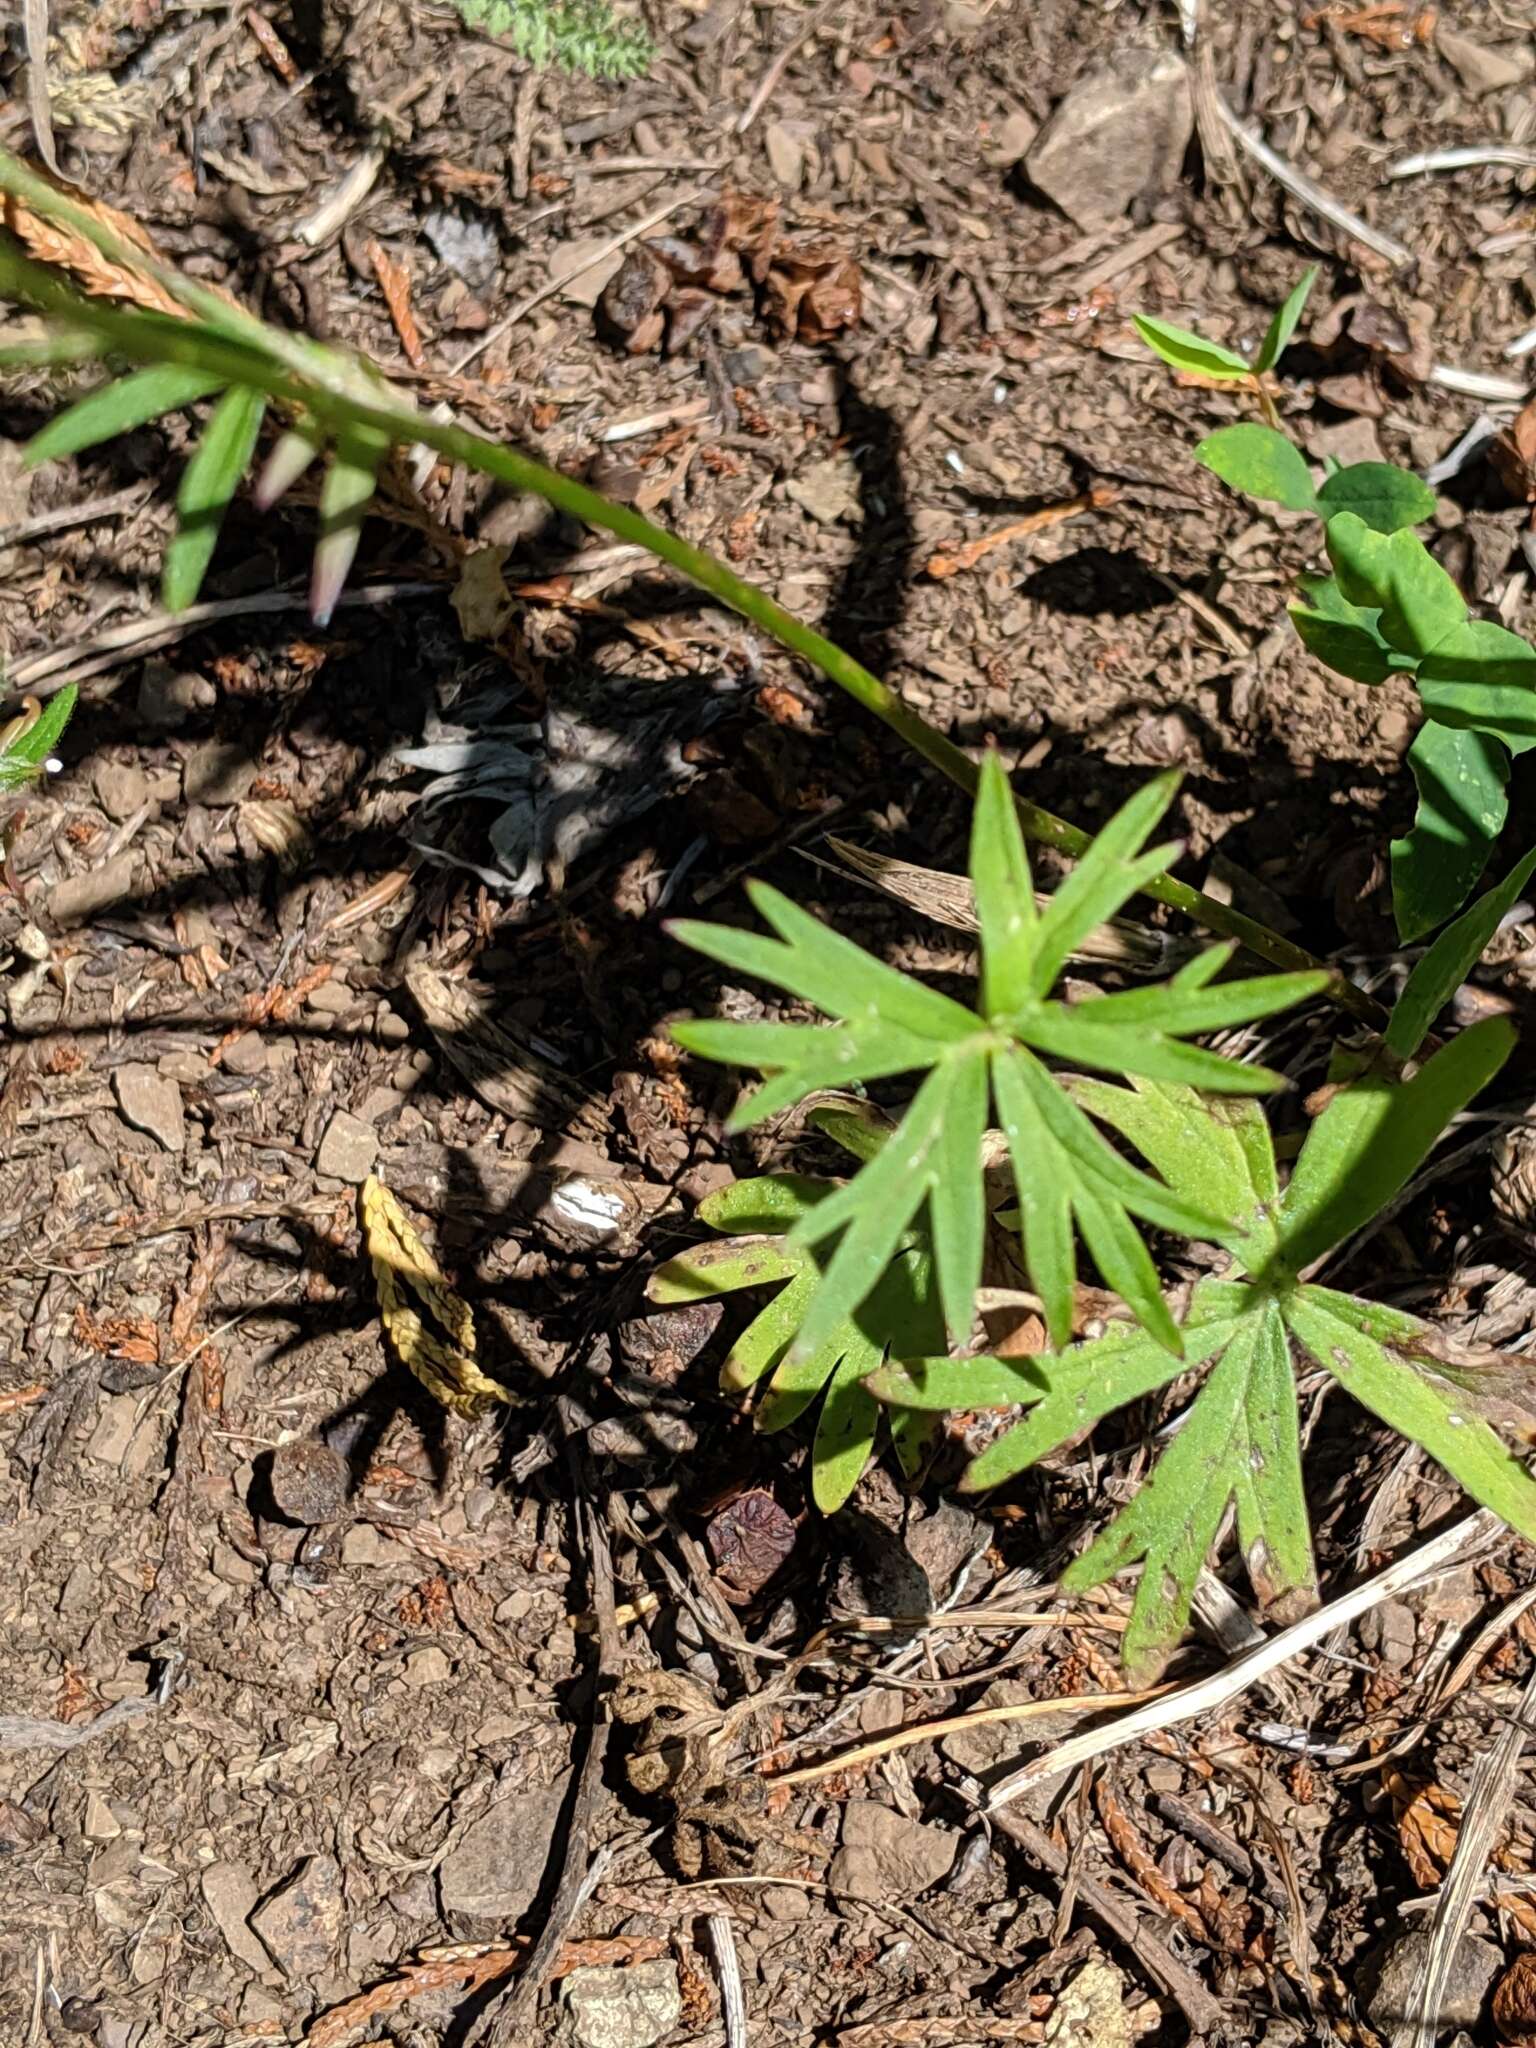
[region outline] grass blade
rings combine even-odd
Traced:
[[[1030,996],[1034,936],[1038,920],[1027,853],[1007,777],[997,753],[989,751],[983,763],[971,830],[970,866],[982,951],[982,1013],[989,1018],[1001,1018],[1026,1003]]]
[[[169,412],[181,410],[223,387],[224,377],[170,363],[134,372],[96,389],[52,419],[26,446],[27,465],[71,456],[147,424]]]
[[[184,472],[177,497],[178,530],[167,548],[162,577],[162,602],[171,613],[186,609],[196,598],[215,547],[227,507],[252,459],[266,404],[264,394],[245,387],[231,387],[217,403]]]

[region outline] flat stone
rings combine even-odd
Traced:
[[[439,1868],[439,1891],[444,1913],[515,1921],[529,1908],[541,1884],[570,1779],[567,1772],[548,1786],[519,1792],[500,1800],[469,1827]]]
[[[240,743],[214,739],[197,744],[187,755],[183,771],[183,790],[186,801],[216,807],[233,805],[247,796],[258,771],[258,764]]]
[[[163,661],[151,660],[144,664],[137,699],[138,714],[143,723],[161,730],[173,730],[183,725],[194,712],[211,709],[217,701],[217,689],[210,679],[191,671],[174,671]]]
[[[318,985],[306,998],[306,1008],[316,1014],[340,1016],[345,1015],[357,1006],[359,998],[346,982],[333,977]]]
[[[372,1171],[377,1158],[379,1143],[377,1133],[368,1125],[346,1111],[338,1111],[332,1117],[321,1139],[316,1162],[317,1171],[322,1175],[356,1185],[362,1183]]]
[[[834,1890],[874,1903],[915,1898],[946,1875],[954,1863],[959,1837],[952,1832],[909,1819],[879,1801],[850,1801],[844,1809],[840,1847],[830,1866],[828,1881]]]
[[[548,281],[558,284],[560,297],[569,303],[590,308],[595,306],[607,284],[616,274],[624,260],[624,250],[612,247],[612,236],[600,236],[574,239],[557,245],[548,258],[546,266]],[[597,261],[592,261],[604,248],[610,252]]]
[[[403,1674],[406,1683],[418,1688],[447,1682],[453,1676],[453,1667],[450,1659],[442,1649],[430,1644],[410,1652],[404,1661]]]
[[[268,1045],[256,1031],[249,1030],[240,1033],[226,1045],[221,1057],[221,1067],[226,1073],[245,1078],[252,1078],[266,1073],[271,1065]]]
[[[168,1152],[179,1153],[184,1149],[186,1133],[184,1107],[180,1089],[174,1081],[160,1074],[154,1066],[136,1063],[115,1068],[112,1077],[112,1086],[122,1115],[129,1125],[150,1135]]]
[[[1136,197],[1155,197],[1176,183],[1193,129],[1192,97],[1185,65],[1172,51],[1134,47],[1118,51],[1105,65],[1090,72],[1060,101],[1023,160],[1030,181],[1080,228],[1122,217]]]
[[[233,1860],[222,1860],[209,1865],[202,1873],[200,1884],[204,1903],[231,1953],[259,1976],[270,1974],[271,1963],[266,1950],[247,1924],[258,1898],[257,1887],[247,1867]]]
[[[683,2010],[676,1963],[668,1960],[654,1960],[623,1967],[605,1966],[576,1969],[561,1983],[561,1997],[570,2019],[573,2038],[583,2048],[651,2048],[676,2026]]]
[[[275,1506],[288,1521],[306,1526],[319,1526],[338,1520],[346,1511],[350,1479],[347,1460],[330,1445],[310,1436],[279,1444],[273,1451],[268,1477]]]
[[[149,775],[137,764],[111,761],[97,763],[92,775],[92,785],[98,801],[108,817],[115,822],[121,822],[133,816],[151,800],[151,784]]]
[[[1476,2027],[1493,1984],[1503,1968],[1503,1958],[1498,1947],[1474,1934],[1463,1935],[1452,1962],[1442,2003],[1436,2016],[1440,2028]],[[1405,1934],[1391,1945],[1380,1962],[1377,1986],[1367,2005],[1370,2022],[1379,2032],[1390,2034],[1409,2017],[1409,2007],[1431,1940],[1426,1929]]]
[[[81,874],[61,879],[50,892],[48,902],[50,915],[57,924],[68,925],[82,922],[137,894],[140,888],[145,861],[138,850],[131,848]]]
[[[275,1893],[250,1916],[250,1923],[275,1963],[292,1979],[310,1982],[327,1974],[332,1966],[342,1926],[343,1908],[340,1867],[333,1856],[318,1853],[303,1860]]]
[[[1476,96],[1505,89],[1523,81],[1531,75],[1534,59],[1529,49],[1519,45],[1500,48],[1492,48],[1437,25],[1434,41],[1435,51],[1454,68],[1468,92]]]

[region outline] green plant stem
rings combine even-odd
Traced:
[[[216,332],[157,316],[99,305],[11,246],[0,244],[0,290],[27,299],[72,327],[98,333],[107,349],[142,363],[178,361],[223,372],[315,417],[333,435],[342,427],[368,424],[399,444],[421,443],[518,491],[532,493],[579,521],[643,548],[820,671],[968,794],[976,791],[980,771],[964,752],[854,658],[711,555],[568,476],[457,424],[437,422],[394,396],[380,378],[356,360],[265,324],[163,265],[147,261],[13,158],[0,151],[0,183],[46,216],[64,220],[115,261],[150,272]],[[1276,968],[1289,971],[1327,968],[1325,963],[1275,932],[1165,873],[1147,882],[1142,893],[1241,945]],[[1026,799],[1014,796],[1022,828],[1028,839],[1079,858],[1092,842],[1089,835]],[[1339,1007],[1373,1029],[1383,1028],[1386,1012],[1363,990],[1334,969],[1330,997]]]

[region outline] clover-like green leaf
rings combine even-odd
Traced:
[[[25,457],[29,465],[73,455],[143,426],[171,411],[182,410],[222,387],[226,380],[209,372],[167,363],[131,373],[97,388],[56,416],[28,444]]]
[[[1437,1015],[1458,991],[1536,870],[1536,849],[1520,861],[1501,884],[1488,891],[1439,936],[1414,967],[1392,1011],[1385,1037],[1386,1046],[1399,1058],[1408,1059],[1418,1051]]]
[[[1339,467],[1317,490],[1317,508],[1325,520],[1345,512],[1352,513],[1374,530],[1385,535],[1421,523],[1433,516],[1436,501],[1434,492],[1417,475],[1387,463],[1369,461]]]
[[[77,685],[68,684],[45,702],[35,718],[20,718],[12,722],[0,744],[0,791],[11,793],[28,786],[44,772],[56,749],[75,708],[78,696]]]
[[[182,611],[196,599],[230,501],[251,463],[266,405],[265,395],[244,386],[232,386],[218,401],[182,476],[177,498],[177,530],[167,549],[162,578],[162,600],[169,611]]]
[[[1133,315],[1133,324],[1140,337],[1154,353],[1176,370],[1220,380],[1251,377],[1253,368],[1242,356],[1189,330],[1151,316]]]
[[[1291,608],[1290,617],[1303,644],[1324,665],[1335,672],[1368,685],[1377,685],[1412,662],[1412,657],[1404,657],[1388,646],[1380,627],[1380,607],[1359,607],[1348,603],[1334,577],[1303,577],[1300,581],[1304,601]]]
[[[1343,597],[1354,606],[1378,609],[1381,634],[1392,649],[1422,659],[1466,619],[1466,604],[1456,584],[1411,531],[1377,532],[1355,513],[1346,511],[1328,519],[1325,528],[1326,548]]]
[[[1315,511],[1319,495],[1304,457],[1291,439],[1275,429],[1256,423],[1241,423],[1217,430],[1197,444],[1195,457],[1228,485],[1251,498],[1299,511]]]
[[[1456,911],[1484,871],[1506,818],[1509,757],[1504,745],[1489,734],[1428,721],[1420,728],[1407,757],[1419,793],[1415,821],[1409,834],[1391,843],[1391,874],[1395,914],[1399,934],[1406,943],[1426,935]]]
[[[1261,374],[1273,369],[1293,337],[1318,274],[1319,266],[1314,263],[1305,270],[1295,286],[1273,316],[1256,358],[1255,367]]]
[[[1418,687],[1428,715],[1440,723],[1492,734],[1514,755],[1536,745],[1536,650],[1515,634],[1491,621],[1465,620],[1458,623],[1422,657],[1417,670]]]

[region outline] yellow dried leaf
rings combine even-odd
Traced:
[[[399,1358],[440,1404],[473,1419],[495,1403],[518,1405],[520,1398],[481,1371],[475,1360],[476,1334],[472,1310],[447,1284],[432,1255],[389,1190],[371,1176],[363,1184],[360,1197],[361,1218],[386,1336]],[[445,1336],[426,1326],[417,1305],[431,1316]]]

